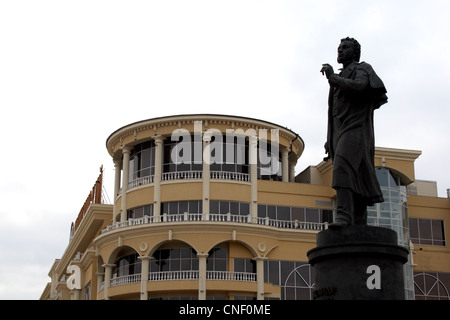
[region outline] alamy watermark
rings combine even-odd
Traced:
[[[265,169],[261,171],[261,175],[274,175],[280,172],[279,149],[279,129],[270,129],[270,140],[268,138],[268,129],[260,129],[257,130],[250,128],[244,131],[242,128],[234,129],[226,129],[225,135],[222,131],[215,128],[210,128],[204,131],[202,121],[194,121],[194,134],[183,128],[177,129],[172,132],[171,141],[179,142],[171,149],[171,161],[175,164],[202,164],[203,160],[207,164],[229,164],[246,165],[259,164]],[[247,138],[249,142],[248,152],[245,146]],[[268,141],[270,141],[270,147],[269,146]]]

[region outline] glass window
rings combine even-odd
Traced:
[[[268,205],[267,208],[267,215],[269,218],[270,219],[276,220],[276,206]]]
[[[211,171],[224,172],[249,173],[248,141],[244,136],[240,137],[228,134],[224,136],[220,136],[215,135],[212,137],[211,148],[211,162],[210,169]],[[231,175],[233,176],[227,176],[227,179],[240,179],[239,177]]]
[[[117,260],[115,264],[116,265],[113,271],[113,278],[141,273],[141,260],[138,259],[138,254],[136,253],[137,254],[133,254],[122,257]]]
[[[278,220],[288,221],[313,222],[320,223],[329,222],[333,222],[333,211],[329,210],[314,208],[293,207],[283,206],[278,206],[259,204],[258,207],[258,217],[263,218],[269,217],[269,219]]]
[[[230,213],[233,214],[239,214],[240,210],[239,206],[239,202],[237,202],[231,201],[230,204]]]
[[[258,174],[258,179],[267,180],[278,181],[282,181],[281,154],[277,149],[272,152],[272,146],[270,142],[264,140],[260,140],[258,144],[257,160]]]
[[[229,201],[220,201],[219,213],[222,214],[226,214],[230,212],[230,208]]]
[[[200,200],[188,200],[190,201],[185,201],[165,202],[161,203],[161,214],[184,214],[185,212],[192,213],[202,213],[202,204]]]
[[[227,214],[229,213],[233,215],[248,215],[249,213],[249,203],[230,201],[214,200],[210,200],[210,213],[215,214]]]
[[[163,173],[173,172],[202,171],[202,153],[203,155],[202,139],[200,135],[181,135],[174,138],[174,142],[170,139],[164,140],[163,147]]]
[[[152,140],[137,145],[132,149],[130,153],[129,170],[129,181],[132,182],[137,179],[140,178],[154,175],[155,161],[155,148],[154,141]]]
[[[291,208],[292,220],[294,221],[296,220],[301,222],[305,221],[305,209],[300,207],[293,207]]]
[[[277,209],[277,219],[280,220],[290,221],[291,219],[290,211],[290,207],[284,206],[278,206]]]
[[[210,201],[210,213],[214,214],[218,214],[219,212],[219,201],[211,200]]]
[[[410,237],[412,242],[415,244],[441,246],[445,246],[445,236],[444,221],[442,220],[431,219],[417,218],[409,218]]]
[[[260,217],[265,218],[267,215],[267,206],[265,205],[258,204],[258,217]]]
[[[309,222],[320,222],[319,211],[319,209],[311,208],[306,208],[306,221]]]
[[[432,244],[432,235],[431,224],[431,220],[427,219],[419,219],[419,233],[421,240],[421,244]]]
[[[331,210],[322,210],[322,221],[321,221],[322,223],[326,222],[330,223],[333,222],[333,211]]]
[[[149,204],[151,205],[148,205],[127,210],[127,219],[134,219],[141,218],[145,216],[153,216],[153,204]]]
[[[195,251],[191,248],[173,248],[171,249],[160,249],[156,251],[153,255],[153,259],[150,260],[149,272],[172,271],[181,271],[198,270],[198,259]]]
[[[208,256],[207,261],[207,271],[227,271],[228,249],[227,247],[216,247],[212,249],[211,249]]]
[[[249,203],[245,203],[241,202],[240,205],[240,209],[239,214],[245,216],[250,214],[250,207]]]
[[[414,286],[415,300],[450,300],[450,273],[433,272],[429,272],[415,271],[414,274]]]
[[[234,258],[234,271],[237,272],[256,273],[256,261],[252,260],[253,259],[238,258]]]
[[[265,261],[265,271],[267,268],[267,282],[265,279],[265,282],[271,283],[274,285],[279,285],[280,283],[280,265],[279,261],[269,260],[270,261]]]
[[[444,245],[444,234],[443,221],[439,220],[431,220],[432,234],[433,245]]]

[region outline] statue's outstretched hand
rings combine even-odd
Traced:
[[[320,71],[323,75],[325,74],[327,78],[328,79],[330,75],[334,74],[334,71],[332,66],[328,64],[324,64],[323,63],[322,68]]]
[[[325,161],[326,161],[331,158],[329,150],[329,146],[328,142],[329,141],[325,142],[324,146],[325,152],[328,155],[322,159]]]

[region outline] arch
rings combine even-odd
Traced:
[[[415,296],[416,297],[422,298],[426,300],[433,299],[433,300],[438,299],[443,299],[450,300],[450,296],[449,291],[446,287],[444,283],[436,276],[429,273],[422,272],[417,274],[413,276]]]
[[[402,184],[406,186],[412,183],[414,181],[404,173],[400,171],[397,169],[387,166],[375,166],[375,168],[387,169],[399,177]]]
[[[198,251],[193,245],[186,241],[180,239],[176,239],[168,240],[167,239],[156,243],[149,249],[145,256],[152,257],[155,252],[162,247],[167,244],[172,243],[172,244],[181,243],[191,248],[197,252],[198,254]]]
[[[314,278],[313,269],[310,264],[306,263],[297,267],[292,270],[286,278],[284,285],[283,283],[284,295],[284,299],[288,299],[291,295],[288,294],[288,288],[292,288],[296,290],[293,291],[295,300],[313,300],[313,291],[315,284],[313,281]]]
[[[246,248],[250,251],[254,258],[255,257],[259,257],[258,251],[249,244],[246,242],[241,240],[225,239],[215,243],[211,246],[208,248],[207,252],[211,251],[214,247],[218,246],[224,243],[232,242],[236,242],[243,245]]]
[[[115,249],[113,251],[110,255],[107,261],[108,261],[108,264],[114,264],[116,261],[120,256],[124,256],[129,254],[133,254],[135,253],[139,254],[138,250],[132,247],[127,245],[123,245],[123,246],[118,247]]]

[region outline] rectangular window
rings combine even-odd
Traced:
[[[411,240],[414,244],[427,245],[441,246],[445,246],[445,236],[444,221],[435,219],[413,218],[409,218],[409,222],[410,236]]]

